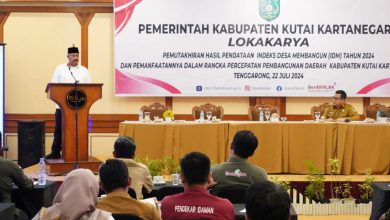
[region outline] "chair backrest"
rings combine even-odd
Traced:
[[[192,109],[192,111],[193,119],[195,120],[200,118],[200,112],[203,111],[206,118],[206,112],[210,111],[211,113],[212,111],[212,116],[216,116],[217,118],[222,120],[224,113],[223,107],[214,105],[209,103],[206,103],[206,104],[198,106],[194,106]]]
[[[257,104],[254,106],[249,106],[248,114],[249,120],[255,121],[259,121],[259,116],[260,110],[265,111],[270,111],[271,115],[274,113],[277,113],[279,116],[279,107],[277,106],[273,106],[269,104]],[[263,120],[264,118],[264,122],[265,120],[265,116],[264,116]]]
[[[225,186],[227,187],[223,187],[212,189],[210,193],[214,195],[219,197],[228,199],[231,203],[235,204],[240,203],[245,203],[245,197],[247,189],[247,187],[241,186]]]
[[[158,103],[153,103],[153,104],[146,106],[142,106],[141,109],[142,113],[146,112],[150,112],[150,119],[153,120],[154,120],[155,115],[156,116],[160,118],[163,118],[163,114],[166,110],[171,109],[169,106],[166,106],[162,104]]]
[[[141,220],[143,219],[138,216],[137,215],[128,213],[129,214],[125,213],[127,214],[117,213],[112,213],[113,218],[116,220]]]
[[[387,111],[389,115],[389,113],[390,109],[388,108],[385,107],[387,106],[377,103],[370,105],[366,107],[364,107],[364,115],[366,118],[370,118],[376,120],[377,118],[377,112],[378,110],[383,111]]]
[[[137,199],[136,191],[132,188],[130,186],[128,189],[128,193],[130,196],[131,197],[134,199]]]
[[[184,192],[184,188],[181,186],[164,186],[157,190],[156,194],[155,192],[155,197],[156,197],[158,201],[160,201],[166,196],[172,195]]]
[[[328,103],[324,103],[322,104],[321,104],[317,106],[313,106],[311,109],[311,118],[314,119],[315,119],[315,117],[314,113],[316,112],[320,112],[322,117],[327,107],[331,106],[332,105]]]

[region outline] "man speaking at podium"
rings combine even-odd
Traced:
[[[51,82],[54,83],[92,83],[91,77],[86,67],[79,65],[79,52],[78,48],[73,45],[73,47],[68,48],[68,53],[67,55],[68,63],[64,64],[60,64],[55,70],[53,74]],[[61,112],[60,108],[57,104],[55,115],[55,125],[54,138],[51,149],[51,153],[46,156],[46,159],[57,159],[61,158],[61,154],[60,154],[62,146],[62,133]]]

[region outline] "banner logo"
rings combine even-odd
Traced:
[[[279,16],[280,10],[280,0],[259,0],[259,10],[260,16],[264,19],[268,21],[271,21],[275,19]]]

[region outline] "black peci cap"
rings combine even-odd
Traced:
[[[73,46],[74,47],[69,47],[68,50],[68,54],[77,53],[79,53],[79,51],[77,47]]]

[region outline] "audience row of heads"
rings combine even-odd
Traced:
[[[188,185],[201,184],[207,182],[207,178],[211,178],[210,171],[210,161],[208,157],[204,157],[195,153],[195,157],[192,153],[187,155],[179,162],[182,170],[182,174],[186,180]],[[258,140],[252,132],[247,130],[236,132],[231,145],[231,153],[237,156],[245,159],[253,155],[258,145]],[[135,158],[136,145],[131,137],[121,136],[115,141],[113,155],[116,158]],[[128,172],[124,163],[121,161],[111,161],[109,160],[101,166],[101,178],[107,178],[107,182],[111,182],[110,179],[119,177],[125,174],[128,176]],[[124,186],[128,183],[127,179],[122,181],[118,181],[117,184]],[[112,187],[106,185],[106,187],[109,192]],[[195,175],[185,175],[190,173]],[[113,168],[112,167],[116,168],[116,172]],[[117,163],[123,163],[122,165]]]
[[[246,213],[247,219],[289,219],[290,201],[288,193],[283,187],[278,184],[265,180],[266,181],[257,182],[250,187],[247,192],[245,201]],[[191,152],[180,159],[181,177],[184,185],[188,187],[206,185],[211,177],[210,170],[210,159],[205,154],[198,152]],[[126,190],[130,183],[127,167],[123,161],[116,159],[110,159],[101,165],[99,172],[101,184],[100,185],[102,189],[108,193],[119,188]]]
[[[262,215],[262,219],[288,219],[290,207],[290,199],[288,194],[285,189],[278,184],[265,180],[254,184],[248,189],[245,202],[247,219],[261,219],[257,217]],[[199,152],[190,152],[180,159],[181,177],[184,187],[205,186],[210,182],[211,176],[211,163],[208,156]],[[131,182],[126,164],[122,160],[114,159],[110,159],[101,165],[99,170],[100,182],[100,186],[107,194],[119,188],[126,190],[130,186]],[[246,159],[253,155],[258,145],[258,140],[252,132],[247,130],[243,130],[236,133],[231,144],[231,155]],[[136,145],[132,139],[123,135],[117,139],[114,145],[114,150],[113,155],[117,158],[135,158]]]
[[[252,156],[258,146],[258,140],[256,136],[251,131],[247,130],[243,130],[236,133],[231,144],[231,151],[237,156],[245,159]],[[136,145],[132,138],[125,136],[121,136],[115,141],[114,145],[114,149],[113,156],[116,158],[135,158]]]

